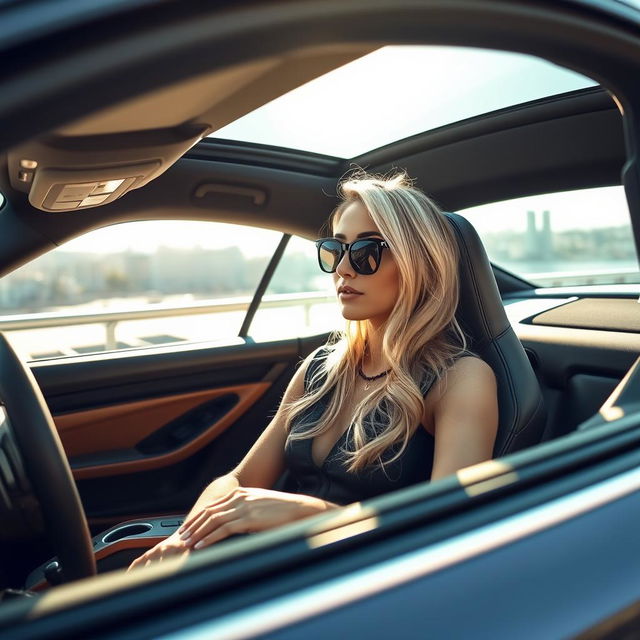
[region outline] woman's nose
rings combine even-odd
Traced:
[[[346,277],[344,276],[352,277],[355,275],[354,271],[349,259],[348,251],[345,251],[341,259],[336,268],[336,273],[341,277]]]

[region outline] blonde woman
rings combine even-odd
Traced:
[[[342,201],[330,218],[331,237],[317,241],[320,268],[331,273],[347,327],[340,338],[309,355],[291,380],[276,416],[236,469],[211,483],[204,491],[177,532],[136,560],[131,567],[142,566],[164,557],[205,547],[232,535],[264,530],[419,482],[434,480],[491,457],[498,421],[496,381],[491,367],[465,350],[465,339],[454,317],[458,301],[457,246],[445,218],[432,201],[400,174],[388,179],[360,175],[341,183]],[[285,492],[271,489],[285,471],[287,475]]]

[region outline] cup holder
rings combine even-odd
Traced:
[[[126,524],[115,529],[106,534],[103,538],[104,543],[109,544],[124,538],[144,534],[152,529],[152,525],[148,523],[136,523],[132,524]]]

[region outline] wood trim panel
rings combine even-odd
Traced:
[[[201,404],[232,392],[239,396],[239,401],[228,413],[198,436],[181,447],[166,454],[145,456],[139,459],[99,465],[72,468],[74,478],[80,479],[143,471],[171,465],[187,458],[208,444],[229,427],[257,401],[270,388],[271,382],[258,382],[253,384],[239,385],[128,403],[54,416],[54,421],[68,457],[122,450],[133,450],[134,445],[172,420]]]
[[[98,550],[95,554],[96,561],[100,560],[126,549],[141,549],[141,554],[164,540],[170,536],[145,536],[125,538],[114,542]]]

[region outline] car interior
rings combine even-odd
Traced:
[[[65,114],[45,113],[31,124],[28,136],[17,129],[7,134],[6,150],[0,157],[0,274],[5,275],[73,239],[105,226],[144,220],[191,220],[223,222],[271,229],[283,234],[283,247],[291,236],[314,240],[337,202],[335,194],[341,177],[355,166],[380,174],[401,167],[442,206],[459,244],[462,292],[457,317],[470,340],[470,348],[490,364],[498,379],[500,422],[494,464],[488,463],[467,482],[486,487],[474,493],[457,478],[382,499],[379,508],[393,524],[393,514],[412,509],[417,496],[432,500],[433,511],[423,521],[434,521],[443,508],[470,509],[488,496],[511,491],[515,466],[521,482],[540,469],[553,476],[577,450],[589,448],[603,428],[637,406],[640,341],[637,285],[539,286],[490,262],[477,231],[460,210],[531,195],[621,185],[627,155],[623,117],[617,96],[599,84],[488,112],[413,135],[349,158],[207,136],[288,91],[381,48],[370,41],[300,45],[214,65],[179,65],[162,80],[157,76],[139,78],[138,90],[128,81],[106,98],[102,88],[85,103],[71,99]],[[276,251],[258,286],[237,339],[172,344],[21,362],[11,347],[10,334],[0,340],[0,392],[7,412],[0,428],[0,499],[5,544],[0,549],[0,589],[46,590],[61,583],[125,567],[143,551],[174,531],[206,483],[233,469],[267,425],[300,361],[329,338],[327,333],[266,341],[252,339],[251,323],[283,251]],[[261,541],[235,540],[215,551],[220,565],[258,553]],[[295,541],[296,526],[283,539]]]

